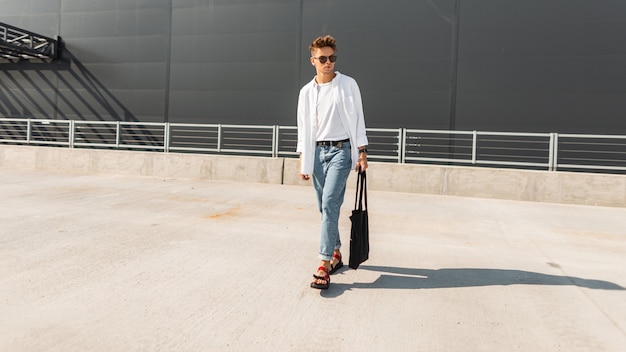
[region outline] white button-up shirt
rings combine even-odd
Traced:
[[[360,91],[355,79],[337,72],[335,78],[331,81],[335,98],[339,100],[339,114],[341,118],[341,122],[349,137],[351,145],[352,169],[356,167],[359,154],[358,148],[368,144]],[[313,79],[300,90],[297,113],[298,136],[297,151],[302,154],[302,160],[300,173],[309,175],[313,173],[317,132],[318,130],[316,114],[317,91],[315,79]]]

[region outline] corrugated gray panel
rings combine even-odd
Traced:
[[[135,37],[139,37],[169,34],[167,25],[169,17],[170,8],[156,2],[153,6],[148,6],[129,9],[122,7],[118,9],[107,10],[85,9],[83,12],[71,7],[69,11],[63,13],[62,24],[63,36],[69,38],[100,38],[123,37],[130,36]],[[84,5],[79,8],[87,7]]]
[[[58,100],[59,108],[62,113],[59,117],[68,119],[91,120],[107,120],[148,121],[163,122],[164,97],[164,90],[151,88],[157,86],[164,86],[164,75],[149,76],[148,72],[164,72],[164,63],[124,63],[115,65],[114,71],[111,64],[101,65],[93,65],[88,68],[75,63],[65,70],[57,72],[58,89],[59,95]],[[145,104],[146,100],[155,103]],[[137,116],[138,110],[143,115]]]
[[[66,14],[73,13],[81,13],[83,14],[93,12],[103,13],[108,12],[124,13],[127,11],[131,11],[127,13],[136,13],[148,9],[161,9],[166,10],[170,9],[172,0],[89,0],[62,0],[62,12]]]
[[[370,127],[397,126],[417,128],[447,128],[449,119],[450,83],[452,36],[453,0],[445,1],[414,0],[368,2],[365,7],[362,0],[340,1],[305,1],[303,20],[303,58],[306,62],[301,73],[301,85],[310,80],[315,72],[308,62],[308,45],[317,35],[332,34],[338,41],[338,60],[336,66],[338,70],[355,78],[359,84],[362,92],[367,123]]]
[[[169,59],[169,46],[170,1],[125,0],[113,1],[85,1],[63,0],[61,23],[62,35],[66,44],[66,58],[71,60],[70,70],[58,72],[62,78],[59,94],[61,95],[60,104],[66,118],[114,120],[164,121],[167,89],[167,63]]]
[[[253,124],[270,125],[274,124],[289,125],[295,125],[295,110],[287,109],[285,107],[295,106],[290,92],[254,91],[209,91],[205,92],[195,91],[172,91],[171,100],[177,104],[172,103],[172,110],[178,111],[178,115],[170,114],[172,122]],[[215,105],[225,107],[220,110],[215,109]]]
[[[13,65],[0,63],[0,116],[6,116],[42,118],[55,118],[55,101],[56,77],[50,69],[40,70],[38,66],[20,65],[24,68],[31,67],[30,69],[18,69]],[[61,0],[33,0],[29,1],[11,0],[3,0],[0,5],[0,21],[42,35],[56,39],[59,34],[59,21]]]
[[[54,118],[55,109],[56,79],[54,74],[48,71],[30,70],[26,71],[16,70],[2,70],[0,73],[0,115],[8,117]]]
[[[619,133],[626,133],[626,108],[624,70],[626,60],[626,2],[622,0],[388,0],[210,0],[3,0],[0,21],[48,36],[61,35],[67,44],[64,59],[51,65],[0,64],[0,115],[19,116],[218,123],[294,124],[297,92],[315,74],[308,60],[307,44],[318,35],[332,33],[339,41],[337,69],[357,79],[362,89],[368,127],[446,128],[455,120],[457,129]],[[461,3],[457,106],[450,105],[454,93],[454,3]],[[456,120],[450,118],[456,107]]]
[[[174,1],[173,6],[173,18],[175,25],[173,29],[173,36],[186,35],[242,33],[263,33],[267,35],[273,33],[290,32],[297,29],[297,1],[291,0],[224,0],[220,1],[190,0],[185,1]],[[272,42],[271,37],[267,37],[263,44],[275,43],[278,47],[279,42]]]
[[[471,0],[462,2],[461,34],[457,125],[458,129],[508,130],[517,131],[600,132],[625,131],[626,125],[622,122],[626,104],[623,97],[626,92],[626,80],[615,77],[624,75],[624,64],[626,60],[626,37],[618,33],[626,33],[626,2],[611,0],[588,1],[498,0]]]
[[[164,98],[163,93],[159,91],[135,90],[136,89],[122,90],[101,89],[95,90],[82,88],[72,89],[63,88],[59,89],[58,104],[59,108],[63,113],[59,118],[67,119],[86,120],[97,120],[108,121],[112,120],[131,121],[154,122],[163,122],[162,114],[163,108],[163,104],[145,104],[145,101],[156,101]],[[142,111],[140,119],[135,112]]]
[[[170,122],[246,123],[265,124],[294,124],[296,99],[295,70],[295,45],[297,38],[297,27],[298,7],[295,1],[219,1],[203,2],[186,1],[175,3],[173,14],[170,111]]]
[[[27,1],[21,0],[2,0],[0,3],[0,21],[21,28],[49,37],[54,38],[59,35],[59,30],[58,26],[59,22],[60,9],[62,0],[31,0]]]
[[[169,58],[168,52],[164,47],[164,35],[153,35],[151,36],[130,36],[87,38],[70,38],[66,39],[66,50],[70,52],[76,61],[78,60],[85,65],[122,64],[134,64],[138,66],[144,63],[165,63]],[[116,76],[116,72],[113,69],[110,74]],[[165,77],[165,71],[160,74]]]

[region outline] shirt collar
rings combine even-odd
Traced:
[[[329,82],[334,86],[336,86],[338,81],[339,76],[341,75],[339,71],[335,71],[336,76]],[[316,76],[314,76],[312,80],[313,86],[314,87],[318,87],[319,85],[316,81]]]

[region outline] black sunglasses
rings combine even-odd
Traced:
[[[328,59],[331,63],[332,63],[336,62],[337,58],[337,56],[336,55],[332,55],[327,57],[325,56],[313,57],[314,59],[318,59],[320,63],[324,64],[325,63],[326,63]]]

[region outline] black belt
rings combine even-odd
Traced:
[[[344,142],[345,143],[351,141],[348,139],[343,139],[345,140],[335,141],[317,141],[316,144],[318,146],[331,146],[341,148]]]

